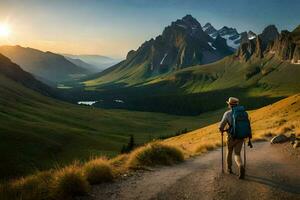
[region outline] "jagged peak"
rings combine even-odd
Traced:
[[[265,27],[262,33],[262,35],[265,34],[270,34],[279,35],[279,33],[277,27],[273,24],[271,25],[267,25],[269,26]]]
[[[178,26],[180,26],[184,28],[190,28],[194,29],[197,28],[201,28],[201,24],[193,17],[191,17],[193,16],[189,14],[185,16],[181,19],[176,20],[178,21],[172,23],[172,25],[174,24]]]
[[[213,27],[211,23],[207,22],[203,27],[204,28]]]

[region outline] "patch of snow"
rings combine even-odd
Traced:
[[[241,45],[238,43],[236,43],[234,42],[240,39],[234,40],[227,39],[226,41],[227,45],[235,49],[239,49],[237,48]]]
[[[99,101],[81,101],[77,102],[77,104],[82,105],[89,105],[90,106],[98,102]]]
[[[214,39],[217,37],[215,33],[210,34],[208,35]]]
[[[236,49],[241,45],[238,43],[235,42],[238,41],[239,41],[241,37],[240,35],[239,37],[233,40],[229,38],[235,35],[223,35],[225,36],[220,36],[223,37],[225,40],[226,38],[226,41],[227,45],[235,49]]]
[[[162,65],[164,61],[168,54],[166,53],[165,53],[163,58],[162,59],[160,63],[160,65]]]
[[[176,25],[185,29],[187,28],[185,25],[177,24]]]
[[[251,40],[257,37],[253,35],[251,36],[249,36],[248,39]]]
[[[207,43],[215,50],[217,49],[211,45],[213,44],[210,42],[209,42]]]
[[[205,31],[210,27],[202,27],[203,31]]]
[[[124,101],[119,99],[115,99],[117,100],[114,100],[114,102],[119,103],[124,103]]]

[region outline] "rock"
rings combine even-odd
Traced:
[[[295,140],[294,143],[293,148],[297,148],[300,147],[300,141],[299,140]]]
[[[271,144],[282,143],[286,142],[290,139],[286,136],[281,134],[277,136],[276,136],[271,139]]]

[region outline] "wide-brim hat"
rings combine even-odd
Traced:
[[[239,99],[234,97],[230,97],[227,102],[226,100],[226,103],[230,105],[235,105],[239,104]]]

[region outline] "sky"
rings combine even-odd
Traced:
[[[263,0],[259,1],[253,0],[0,0],[0,24],[7,24],[11,30],[9,36],[0,38],[0,45],[18,45],[35,48],[45,51],[50,51],[60,53],[83,54],[97,54],[109,56],[117,58],[124,58],[129,50],[136,49],[145,41],[157,36],[163,31],[164,27],[177,19],[181,18],[187,14],[192,14],[203,26],[207,21],[217,28],[224,26],[235,27],[239,32],[251,30],[259,34],[264,27],[270,24],[275,24],[279,30],[286,29],[292,31],[300,22],[300,0]]]

